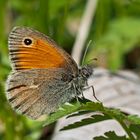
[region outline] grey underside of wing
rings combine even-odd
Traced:
[[[32,70],[27,70],[20,72],[11,73],[7,81],[7,85],[6,89],[7,97],[9,101],[13,108],[19,112],[28,116],[33,119],[37,119],[38,118],[42,115],[44,114],[48,114],[53,112],[62,104],[70,100],[74,97],[74,89],[69,82],[65,82],[61,79],[63,75],[67,75],[63,69],[34,69]]]

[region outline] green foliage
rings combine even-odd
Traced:
[[[136,47],[139,47],[140,34],[140,30],[138,27],[140,24],[140,20],[136,18],[120,18],[122,19],[117,19],[110,22],[108,26],[108,29],[96,43],[96,48],[93,48],[93,51],[91,50],[88,56],[88,59],[92,57],[93,56],[98,58],[98,55],[105,55],[108,63],[107,63],[110,68],[114,70],[119,68],[123,66],[124,62],[123,56],[126,54]]]
[[[57,112],[53,113],[45,120],[44,125],[45,126],[56,121],[58,119],[67,115],[70,115],[66,118],[68,119],[68,118],[77,116],[90,113],[90,114],[93,113],[90,117],[85,118],[77,122],[75,122],[66,126],[60,130],[66,130],[76,128],[87,125],[103,121],[111,119],[115,119],[122,127],[126,132],[128,136],[128,138],[125,137],[127,136],[118,136],[113,132],[109,132],[104,134],[108,137],[101,137],[103,136],[97,137],[95,138],[98,140],[102,140],[114,138],[114,140],[118,138],[119,139],[125,140],[128,139],[133,140],[137,140],[140,136],[139,134],[140,130],[140,117],[132,115],[127,115],[119,110],[118,109],[108,108],[104,106],[103,105],[102,103],[94,102],[84,99],[85,100],[83,100],[79,102],[74,102],[67,104],[63,105]],[[71,115],[68,114],[73,114]]]
[[[103,114],[99,114],[97,115],[93,115],[88,118],[87,118],[80,120],[82,121],[76,122],[65,127],[60,130],[66,130],[74,128],[76,128],[87,125],[94,123],[95,123],[106,120],[111,119],[108,115],[104,116]]]
[[[117,136],[114,131],[109,131],[111,132],[107,132],[103,135],[106,135],[104,136],[95,137],[94,140],[131,140],[129,139],[125,136]]]
[[[139,139],[140,139],[140,125],[136,124],[131,124],[129,128],[130,128],[131,132],[134,132],[132,133],[136,134],[136,138]]]
[[[47,121],[46,119],[44,126],[48,125],[54,122],[58,119],[71,113],[77,111],[77,110],[80,106],[80,104],[81,103],[77,102],[74,104],[66,104],[64,105],[60,108],[59,109],[56,113],[53,113],[47,117]]]
[[[140,46],[140,41],[139,43],[140,37],[140,31],[138,27],[140,23],[139,17],[140,15],[140,5],[140,1],[138,0],[105,0],[103,1],[99,1],[96,12],[95,17],[88,40],[93,40],[93,45],[92,45],[87,57],[87,61],[93,58],[97,58],[99,62],[101,65],[104,61],[103,67],[104,66],[105,66],[113,71],[124,67],[124,56],[133,49]]]

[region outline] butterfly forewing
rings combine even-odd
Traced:
[[[75,62],[65,51],[58,47],[57,46],[55,42],[50,39],[50,38],[39,32],[30,28],[24,27],[15,27],[12,31],[9,36],[9,47],[10,57],[13,67],[13,69],[17,70],[21,70],[37,68],[62,68],[66,69],[71,73],[75,75],[77,74],[78,70],[77,66]]]

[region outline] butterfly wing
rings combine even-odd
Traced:
[[[9,47],[10,57],[12,64],[13,71],[14,70],[24,70],[38,68],[62,68],[66,69],[69,73],[71,73],[75,76],[78,72],[78,68],[75,62],[70,56],[69,54],[59,47],[57,47],[56,43],[47,36],[37,31],[27,27],[14,27],[9,36]]]
[[[44,114],[48,114],[55,111],[61,104],[72,99],[74,96],[74,90],[73,86],[69,83],[71,79],[71,77],[67,77],[67,74],[63,69],[59,68],[55,69],[54,68],[50,69],[38,69],[26,70],[19,72],[13,73],[12,72],[7,81],[7,88],[6,86],[7,97],[10,103],[14,109],[20,113],[24,114],[33,119],[37,119],[38,118],[42,115]]]
[[[9,49],[10,57],[12,65],[12,72],[9,77],[7,81],[6,87],[7,97],[13,108],[14,108],[21,113],[25,114],[31,118],[36,119],[43,114],[48,114],[56,110],[60,104],[70,100],[72,98],[73,88],[70,87],[70,81],[72,77],[78,75],[78,68],[74,60],[63,50],[56,45],[50,38],[39,32],[30,28],[22,27],[15,27],[11,32],[9,36]]]

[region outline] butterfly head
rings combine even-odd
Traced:
[[[79,73],[81,76],[82,77],[86,79],[90,77],[92,75],[93,71],[92,67],[87,65],[88,66],[84,66],[79,69]]]
[[[93,71],[92,67],[90,66],[83,66],[85,67],[81,67],[79,70],[79,72],[82,77],[87,79],[88,78],[92,75]]]

